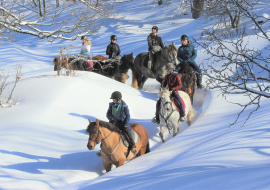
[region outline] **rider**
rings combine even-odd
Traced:
[[[111,98],[109,99],[113,99],[113,102],[109,103],[109,106],[106,117],[108,118],[109,122],[113,124],[119,128],[119,129],[127,134],[130,140],[131,150],[134,153],[138,152],[137,151],[135,143],[131,135],[131,127],[129,123],[130,117],[128,105],[122,100],[122,94],[118,91],[116,91],[111,94]],[[100,157],[101,156],[100,152],[95,153]]]
[[[109,59],[112,58],[116,60],[112,62],[115,62],[119,64],[120,64],[120,58],[119,56],[121,52],[120,48],[118,44],[116,44],[117,38],[117,36],[116,35],[112,35],[110,38],[111,42],[107,47],[106,52],[107,55],[109,55]],[[108,71],[109,75],[111,75],[113,71],[113,68],[110,68],[109,66]]]
[[[183,101],[180,97],[178,91],[178,90],[182,88],[182,84],[181,79],[177,71],[174,70],[175,67],[174,66],[172,63],[168,63],[166,66],[167,74],[163,82],[163,88],[164,88],[168,85],[170,91],[172,91],[172,96],[173,96],[178,99],[178,100],[181,105],[179,110],[180,114],[180,120],[182,123],[185,119],[185,110]],[[161,99],[159,99],[156,105],[156,118],[155,116],[152,120],[152,122],[159,124],[160,123],[159,114]]]
[[[86,36],[82,36],[81,38],[82,42],[81,53],[82,54],[86,56],[87,56],[88,60],[90,57],[90,52],[92,44],[90,40],[86,38],[88,37]],[[91,66],[86,62],[88,61],[82,60],[78,60],[76,64],[78,69],[83,71],[87,71]]]
[[[202,88],[202,75],[201,70],[197,64],[196,64],[195,60],[197,56],[197,51],[194,45],[188,40],[188,36],[186,35],[182,35],[181,38],[182,45],[178,48],[177,58],[180,63],[176,66],[176,68],[178,71],[182,68],[180,67],[186,67],[184,66],[190,65],[193,69],[197,71],[197,88]]]
[[[158,30],[158,27],[157,26],[153,26],[152,29],[152,34],[151,32],[147,38],[149,49],[148,47],[149,53],[149,58],[148,65],[148,69],[151,70],[153,59],[153,55],[157,52],[161,50],[163,48],[164,48],[163,42],[161,37],[157,34]]]

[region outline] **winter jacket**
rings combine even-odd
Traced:
[[[106,54],[110,56],[108,57],[111,58],[113,54],[114,52],[116,56],[119,56],[121,52],[120,48],[118,44],[114,43],[111,42],[107,47]]]
[[[92,44],[90,40],[87,40],[86,43],[82,43],[81,52],[82,53],[83,53],[89,57],[90,57],[90,53]]]
[[[129,123],[130,119],[129,109],[127,104],[123,102],[122,105],[121,113],[122,119],[122,121],[126,127],[127,126],[130,130],[131,127]],[[113,102],[109,103],[109,106],[106,117],[107,117],[109,121],[113,120],[114,118],[112,114],[112,106],[115,106]]]
[[[181,63],[185,60],[187,60],[189,62],[194,62],[197,56],[197,51],[194,45],[190,42],[189,41],[187,45],[183,45],[183,44],[178,48],[177,57],[178,61]]]
[[[149,49],[148,49],[149,51],[153,50],[153,46],[160,46],[161,48],[165,48],[164,47],[163,43],[162,38],[157,34],[155,37],[153,33],[150,33],[148,37],[147,38]]]
[[[163,83],[163,88],[167,87],[165,86],[168,85],[169,89],[170,91],[171,89],[174,93],[178,93],[178,89],[179,91],[182,87],[182,84],[180,76],[176,71],[175,71],[171,73],[166,75],[166,76]]]

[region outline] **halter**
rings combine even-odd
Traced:
[[[162,56],[160,57],[164,59],[169,63],[173,63],[171,62],[176,63],[175,59],[176,60],[175,56],[172,55],[172,53],[168,53],[168,48],[167,47],[163,48],[166,49],[166,55],[168,56],[164,57]]]
[[[172,114],[172,113],[176,111],[176,109],[173,110],[173,108],[172,101],[168,102],[170,101],[166,101],[164,104],[161,99],[162,107],[164,108],[166,104],[170,104],[172,109],[171,113],[165,118],[164,115],[161,114],[161,110],[160,112],[160,116],[165,120],[166,126],[168,129],[170,134],[170,130],[173,129],[168,126],[168,120]]]
[[[104,140],[110,136],[113,131],[111,131],[111,132],[108,136],[104,138],[99,141],[98,142],[99,134],[101,134],[100,129],[99,130],[100,126],[96,127],[93,128],[98,128],[98,133],[96,139],[92,139],[89,134],[89,142],[91,140],[95,142],[95,144],[99,144],[102,140]]]

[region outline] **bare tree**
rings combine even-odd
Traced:
[[[100,22],[105,18],[116,18],[118,13],[114,10],[115,4],[119,1],[93,0],[47,0],[49,1],[41,0],[2,0],[0,7],[0,41],[10,40],[14,40],[14,34],[26,34],[35,36],[41,39],[47,38],[46,39],[51,42],[57,39],[73,40],[83,35],[96,35],[102,23]]]
[[[220,35],[216,35],[216,29],[204,33],[208,39],[203,42],[199,42],[195,40],[198,45],[205,49],[208,54],[210,55],[208,59],[204,60],[204,66],[203,71],[205,76],[207,76],[207,86],[211,89],[219,89],[222,96],[226,97],[228,95],[241,94],[248,99],[243,102],[231,102],[242,107],[242,111],[238,115],[235,121],[230,125],[234,125],[238,120],[241,114],[250,106],[255,106],[249,114],[243,124],[243,126],[253,113],[259,109],[261,103],[261,99],[266,98],[270,98],[269,86],[270,78],[270,67],[269,69],[270,59],[269,55],[270,51],[270,46],[268,45],[261,50],[254,49],[253,44],[249,44],[249,40],[252,39],[270,42],[270,39],[268,35],[269,32],[264,31],[262,25],[257,22],[263,20],[263,25],[269,21],[268,15],[264,18],[261,16],[256,15],[255,8],[259,1],[251,3],[248,1],[243,1],[233,0],[234,5],[239,9],[248,21],[252,21],[253,25],[253,29],[249,31],[243,29],[241,33],[236,39],[228,39],[224,38]]]

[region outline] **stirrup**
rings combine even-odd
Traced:
[[[160,124],[160,121],[156,119],[156,118],[155,116],[152,120],[153,123]]]
[[[133,154],[137,152],[137,150],[136,146],[135,146],[131,148],[131,151]],[[135,150],[133,152],[132,149],[135,148]]]
[[[184,122],[185,121],[185,117],[180,117],[180,122]]]
[[[101,152],[99,151],[100,152],[96,152],[96,155],[99,157],[101,157]]]

